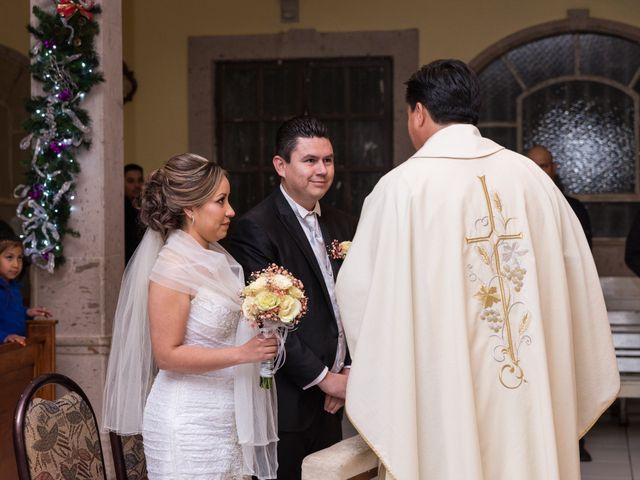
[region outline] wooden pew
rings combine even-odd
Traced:
[[[601,283],[607,307],[621,380],[621,389],[619,394],[620,404],[620,420],[623,424],[627,423],[626,398],[640,398],[640,279],[633,277],[601,277]]]
[[[619,395],[620,401],[620,420],[623,425],[628,423],[626,403],[626,398],[640,398],[640,311],[609,311],[609,318],[612,329],[613,340],[620,373],[621,387]]]
[[[0,344],[0,470],[2,479],[18,479],[13,449],[12,432],[13,417],[17,402],[22,392],[31,380],[43,373],[55,372],[55,330],[56,320],[29,320],[27,324],[27,343],[25,347],[15,344]],[[40,390],[39,397],[51,400],[55,399],[55,387],[51,385]]]

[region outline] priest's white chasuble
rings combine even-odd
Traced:
[[[413,157],[384,176],[366,199],[355,238],[338,276],[336,291],[353,363],[347,388],[346,411],[353,424],[396,480],[579,480],[578,441],[616,397],[619,390],[619,377],[607,314],[596,269],[580,223],[552,180],[532,161],[482,137],[474,126],[456,124],[437,131]]]

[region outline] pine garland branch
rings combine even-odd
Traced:
[[[99,69],[99,60],[94,48],[95,38],[99,33],[99,25],[95,18],[102,10],[90,0],[55,0],[51,11],[36,7],[32,8],[37,24],[26,27],[36,40],[30,54],[31,61],[30,70],[33,79],[41,83],[45,94],[32,97],[25,102],[29,117],[22,125],[28,135],[21,141],[21,148],[32,150],[25,183],[15,188],[15,196],[20,199],[16,214],[22,221],[25,254],[37,265],[51,272],[65,260],[63,246],[64,235],[80,236],[78,232],[68,226],[80,166],[76,160],[78,150],[91,148],[89,113],[79,106],[93,87],[105,79]]]

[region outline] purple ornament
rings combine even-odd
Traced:
[[[47,261],[49,260],[49,254],[50,256],[49,252],[45,252],[41,255],[44,260]]]
[[[46,39],[43,42],[43,46],[44,44],[45,48],[50,49],[54,46],[55,46],[55,41],[52,39]]]
[[[70,100],[72,95],[70,90],[66,88],[65,88],[57,94],[58,101],[59,100],[63,102]]]
[[[49,147],[52,152],[56,154],[60,154],[65,148],[67,146],[62,143],[58,142],[53,141],[55,142],[50,142]]]
[[[44,187],[40,184],[35,184],[29,193],[29,197],[34,200],[39,200],[42,196],[44,189]]]

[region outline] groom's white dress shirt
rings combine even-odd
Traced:
[[[346,350],[346,342],[339,310],[335,293],[335,282],[331,265],[326,245],[327,241],[323,238],[318,219],[321,215],[321,208],[318,201],[311,211],[310,211],[300,205],[292,199],[281,183],[280,187],[282,194],[292,209],[299,223],[307,238],[321,270],[326,287],[330,297],[336,320],[338,331],[338,342],[335,359],[331,369],[325,367],[316,379],[304,387],[305,390],[320,383],[326,376],[328,372],[338,373],[344,368],[350,366],[345,366]],[[314,308],[311,304],[309,308]]]

